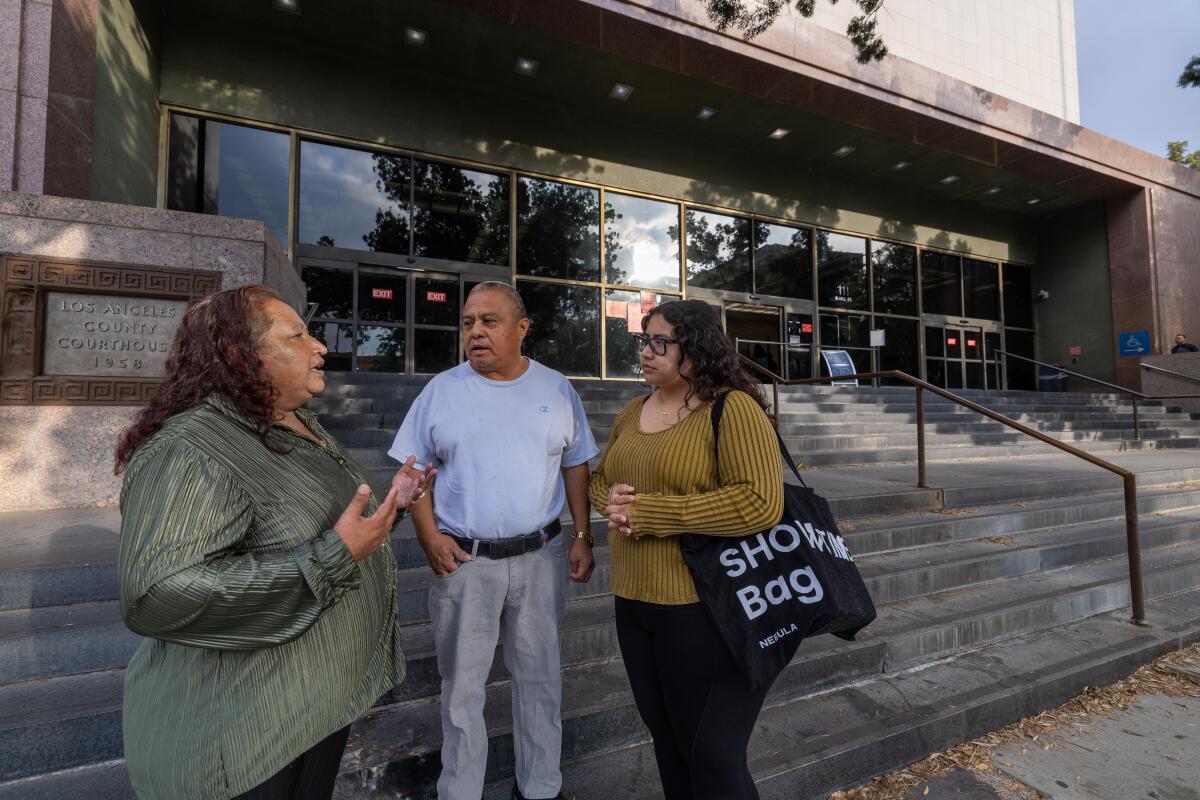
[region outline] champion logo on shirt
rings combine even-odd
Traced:
[[[547,405],[543,405],[539,407],[539,411],[543,413],[550,413],[551,409],[551,407]]]

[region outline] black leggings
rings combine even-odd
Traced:
[[[254,788],[232,799],[234,800],[328,800],[332,795],[342,756],[348,737],[349,730],[348,726],[327,737],[306,751],[276,774]]]
[[[615,605],[616,628],[621,652],[639,713],[652,734],[657,763],[666,800],[755,800],[759,797],[746,762],[746,749],[769,686],[752,692],[745,674],[739,670],[700,603],[674,606],[616,598]]]

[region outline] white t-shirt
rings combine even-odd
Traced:
[[[434,377],[415,400],[403,422],[387,455],[401,462],[415,454],[418,467],[431,462],[438,471],[434,486],[435,516],[440,531],[473,538],[496,539],[528,534],[558,518],[564,506],[565,491],[560,468],[581,465],[599,453],[578,394],[563,375],[529,358],[526,372],[513,381],[495,381],[479,375],[467,361]]]

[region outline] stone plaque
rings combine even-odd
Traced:
[[[154,299],[98,294],[50,292],[46,295],[45,332],[42,373],[46,375],[101,376],[136,378],[155,378],[164,376],[166,362],[176,332],[188,305],[186,300]]]

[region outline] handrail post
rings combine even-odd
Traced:
[[[1125,509],[1132,609],[1132,622],[1137,625],[1147,625],[1140,544],[1136,476],[1128,473],[1123,478],[1125,501]]]
[[[924,407],[923,397],[924,389],[920,386],[916,386],[917,443],[918,455],[918,488],[927,488],[926,473],[926,461]]]
[[[1133,420],[1135,440],[1141,440],[1138,400],[1138,396],[1134,394],[1131,395],[1132,400]]]

